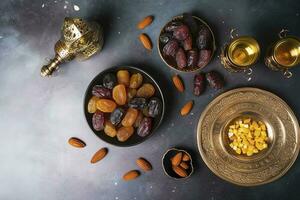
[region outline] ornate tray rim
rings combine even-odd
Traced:
[[[299,132],[300,130],[298,121],[294,113],[288,104],[282,99],[278,96],[274,94],[273,93],[262,89],[251,87],[243,87],[241,88],[237,88],[229,90],[221,94],[211,101],[205,108],[201,114],[201,115],[198,122],[197,129],[197,144],[199,152],[202,158],[202,159],[208,168],[216,175],[220,178],[231,183],[241,186],[254,186],[266,184],[274,181],[282,177],[289,170],[296,160],[299,153],[300,145],[300,134]],[[299,127],[296,129],[297,139],[297,146],[294,154],[288,166],[279,174],[270,179],[266,180],[266,181],[255,184],[246,184],[234,181],[235,180],[230,179],[219,174],[217,170],[216,170],[212,167],[207,159],[206,159],[204,151],[201,144],[201,128],[203,119],[210,108],[214,106],[215,103],[219,101],[223,98],[229,95],[240,92],[242,92],[249,91],[265,93],[266,94],[272,96],[278,100],[278,101],[284,105],[288,113],[291,115],[294,126]]]

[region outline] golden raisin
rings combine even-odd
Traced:
[[[134,132],[134,128],[132,127],[122,127],[118,129],[117,133],[117,137],[118,141],[123,142],[124,142],[130,138],[133,134]]]
[[[140,87],[143,81],[143,76],[139,73],[135,73],[137,74],[133,74],[130,79],[130,83],[129,87],[132,88],[134,88],[135,89]]]
[[[130,80],[130,75],[128,71],[126,70],[119,70],[117,73],[117,77],[119,85],[120,84],[124,84],[125,86],[129,86]]]
[[[111,137],[115,137],[117,133],[116,129],[113,124],[109,121],[106,121],[105,123],[104,130],[105,134]]]
[[[96,105],[99,98],[95,96],[94,96],[89,100],[88,105],[88,112],[91,113],[95,113],[97,109],[97,106]]]
[[[127,96],[125,85],[121,84],[118,85],[113,88],[113,98],[118,105],[122,105],[126,104]]]
[[[133,125],[135,122],[138,115],[138,110],[133,108],[129,108],[126,113],[122,121],[122,125],[125,127],[129,127]]]
[[[96,105],[99,110],[106,113],[110,113],[114,111],[117,106],[115,102],[111,100],[107,99],[100,99],[97,101],[97,105]]]
[[[146,83],[142,85],[143,86],[139,88],[137,92],[137,96],[140,97],[148,98],[154,95],[155,91],[155,90],[154,86],[149,83]]]
[[[144,116],[141,110],[140,112],[139,110],[138,115],[134,124],[134,127],[138,128],[139,127]]]
[[[127,92],[127,100],[129,103],[130,99],[131,99],[135,97],[137,92],[137,90],[132,88],[129,88]]]

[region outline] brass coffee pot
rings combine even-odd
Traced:
[[[79,60],[83,60],[87,59],[93,55],[101,50],[103,46],[103,29],[98,23],[94,22],[87,22],[80,18],[65,18],[62,28],[62,36],[60,40],[58,40],[54,47],[55,53],[55,58],[51,59],[49,63],[41,68],[41,76],[45,77],[50,76],[58,69],[60,64],[73,60],[75,58]]]
[[[288,35],[288,30],[284,29],[282,29],[278,35],[279,39],[272,44],[270,46],[265,57],[265,63],[268,68],[275,71],[282,71],[285,78],[289,78],[293,75],[290,69],[300,64],[300,38],[299,38],[295,36]]]
[[[230,39],[229,43],[225,43],[224,47],[221,50],[221,56],[220,54],[221,63],[224,67],[226,69],[230,72],[243,72],[249,75],[253,72],[252,71],[251,66],[252,68],[257,61],[258,61],[260,53],[260,48],[258,42],[253,37],[249,36],[239,36],[233,33],[235,33],[236,29],[232,29],[230,32]]]

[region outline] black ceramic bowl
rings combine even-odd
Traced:
[[[118,146],[122,147],[126,147],[136,145],[144,141],[150,137],[155,131],[161,123],[163,119],[165,107],[164,97],[160,88],[156,82],[149,74],[142,70],[137,68],[128,66],[123,66],[125,67],[115,67],[107,69],[98,74],[91,82],[88,87],[85,94],[84,101],[84,113],[88,124],[91,129],[99,138],[108,143]],[[123,142],[118,141],[116,137],[113,138],[105,134],[104,131],[97,131],[93,129],[92,122],[92,118],[93,114],[89,113],[87,110],[88,103],[90,99],[92,96],[92,90],[93,86],[98,85],[102,85],[102,80],[105,74],[109,73],[113,73],[115,74],[120,70],[128,70],[130,74],[136,73],[140,73],[143,77],[143,83],[151,83],[155,88],[155,92],[154,96],[159,98],[162,102],[162,110],[159,116],[155,117],[153,122],[152,125],[152,129],[150,133],[145,137],[140,137],[140,136],[136,134],[136,130],[135,128],[135,132],[127,141]]]
[[[191,176],[194,170],[193,167],[192,158],[190,154],[186,151],[181,149],[173,148],[171,148],[166,151],[162,158],[162,166],[165,173],[168,176],[175,179],[185,179]],[[185,161],[188,163],[189,167],[186,171],[188,175],[189,176],[183,177],[182,177],[175,173],[172,168],[172,163],[171,159],[179,152],[180,152],[184,153],[188,155],[190,159],[189,161]]]

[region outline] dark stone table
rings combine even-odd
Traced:
[[[230,89],[245,86],[257,87],[271,91],[283,98],[300,118],[299,92],[300,88],[300,68],[293,69],[294,76],[287,81],[280,73],[272,72],[264,66],[262,57],[254,69],[251,82],[241,74],[230,74],[223,69],[218,58],[219,48],[213,60],[203,71],[215,69],[224,75],[227,83],[223,90],[216,92],[210,90],[197,99],[191,93],[191,82],[193,75],[182,75],[188,88],[184,94],[180,94],[173,88],[170,78],[175,72],[169,69],[160,59],[155,45],[151,54],[142,47],[136,37],[142,32],[136,29],[136,23],[145,16],[151,14],[155,16],[155,22],[144,31],[156,42],[161,27],[172,17],[183,12],[191,12],[205,19],[212,27],[216,35],[218,47],[228,40],[230,28],[237,28],[241,35],[251,35],[257,38],[262,48],[263,56],[268,44],[276,39],[278,32],[283,28],[288,28],[291,34],[300,35],[300,3],[295,0],[278,1],[264,0],[243,1],[199,0],[161,0],[157,1],[135,0],[112,1],[102,0],[70,0],[66,1],[56,0],[1,0],[0,5],[0,116],[0,159],[0,199],[7,200],[25,199],[38,200],[48,199],[63,200],[87,199],[91,200],[160,199],[222,199],[299,199],[300,191],[300,163],[299,158],[286,175],[273,183],[256,187],[240,187],[221,180],[206,167],[198,152],[196,140],[196,127],[199,117],[205,106],[219,94]],[[89,128],[85,120],[82,107],[85,89],[94,76],[106,68],[122,65],[130,65],[142,68],[154,76],[161,85],[167,100],[167,110],[164,122],[154,136],[140,145],[128,148],[120,148],[109,145],[97,138]],[[40,66],[46,63],[45,58],[53,56],[53,44],[59,39],[61,25],[65,16],[78,16],[98,20],[105,28],[105,45],[101,53],[84,62],[74,61],[63,66],[59,75],[50,79],[39,77]],[[195,172],[189,179],[182,181],[173,180],[164,175],[161,165],[161,156],[169,148],[176,146],[190,150],[196,163]],[[154,170],[131,182],[123,182],[121,178],[124,172],[137,167],[134,160],[141,156],[145,157],[153,163]],[[102,162],[92,165],[88,162],[96,150],[105,146],[109,148],[109,154]],[[178,115],[181,106],[189,99],[195,99],[195,106],[189,116],[183,118]],[[87,148],[77,150],[69,146],[66,141],[73,136],[81,137],[87,144]],[[74,3],[80,10],[74,11]]]

